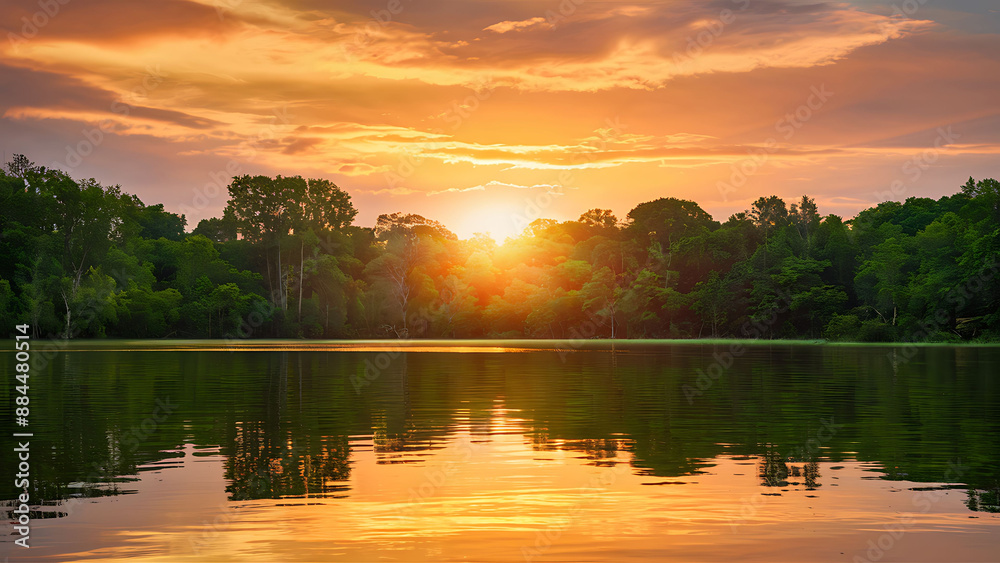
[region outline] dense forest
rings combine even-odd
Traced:
[[[667,197],[638,205],[621,220],[607,210],[591,209],[574,221],[535,220],[519,236],[499,244],[483,234],[463,241],[437,221],[406,213],[381,215],[373,229],[351,225],[357,213],[347,193],[327,180],[290,177],[241,176],[232,179],[223,216],[201,221],[189,234],[185,218],[114,187],[36,165],[17,154],[0,173],[0,317],[7,332],[17,323],[30,323],[36,337],[55,338],[409,338],[801,338],[858,341],[998,341],[1000,331],[1000,181],[971,179],[952,196],[883,202],[847,221],[835,215],[820,216],[814,201],[805,196],[790,205],[776,196],[764,197],[720,224],[694,202]]]

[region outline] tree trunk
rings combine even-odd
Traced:
[[[300,250],[300,268],[299,281],[298,304],[298,322],[301,323],[302,305],[303,289],[304,267],[304,240],[302,240]]]
[[[278,303],[275,303],[275,298],[274,279],[272,275],[270,264],[270,259],[269,252],[267,252],[265,247],[265,260],[267,268],[268,274],[267,276],[271,299],[270,300],[273,305],[278,305]]]
[[[406,269],[405,269],[396,276],[396,283],[398,295],[398,299],[397,300],[401,308],[403,329],[407,330],[407,314],[408,298],[410,289],[407,285],[406,277]]]
[[[71,316],[71,308],[68,300],[64,291],[62,295],[66,309],[66,316],[65,314],[66,324],[64,338],[68,339],[70,338]]]
[[[281,259],[280,239],[278,243],[277,254],[278,286],[281,293],[280,300],[280,304],[282,311],[286,311],[287,307],[284,275],[282,270]]]
[[[407,315],[408,293],[407,289],[407,295],[404,296],[401,302],[402,314],[403,329],[408,331],[407,322]]]

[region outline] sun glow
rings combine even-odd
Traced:
[[[463,239],[471,237],[476,233],[485,233],[499,243],[503,243],[506,238],[519,236],[529,221],[525,218],[526,214],[522,206],[510,203],[491,203],[478,208],[470,209],[456,224],[456,233]]]

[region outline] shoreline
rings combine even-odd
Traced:
[[[910,347],[931,348],[953,347],[958,348],[1000,348],[1000,342],[870,342],[832,341],[820,339],[736,339],[715,338],[711,339],[451,339],[349,339],[327,340],[287,339],[116,339],[32,340],[39,350],[58,348],[63,351],[120,351],[137,350],[160,351],[334,351],[356,352],[394,350],[418,352],[424,351],[487,352],[527,352],[610,351],[632,349],[693,346],[723,346],[844,347],[900,348]],[[13,351],[12,347],[4,346],[4,350]]]

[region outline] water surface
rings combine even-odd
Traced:
[[[998,348],[845,346],[761,343],[734,348],[731,342],[693,344],[574,342],[240,342],[82,343],[53,355],[39,352],[31,382],[33,497],[49,501],[35,513],[29,559],[5,537],[2,550],[17,560],[310,561],[594,561],[641,560],[996,561],[1000,552],[1000,393]],[[11,420],[12,384],[1,391],[4,420]],[[18,492],[5,477],[0,495],[11,500]],[[12,381],[12,353],[6,353],[1,370]],[[3,475],[16,473],[10,455],[3,455]]]

